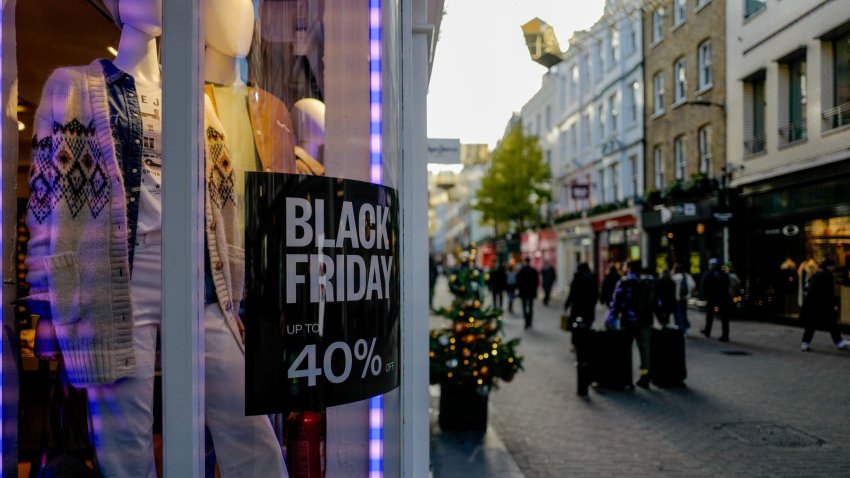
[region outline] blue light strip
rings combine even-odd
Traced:
[[[382,184],[383,161],[382,120],[383,101],[382,94],[382,9],[381,0],[369,0],[369,45],[370,125],[370,178],[372,183]],[[383,396],[379,395],[370,399],[370,414],[369,421],[370,425],[369,442],[369,478],[383,478]]]
[[[369,0],[369,48],[370,58],[369,62],[370,106],[370,178],[372,183],[382,183],[382,167],[383,163],[382,146],[382,35],[382,23],[381,0]]]

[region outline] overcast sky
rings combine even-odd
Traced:
[[[492,148],[501,137],[512,112],[520,110],[539,88],[545,68],[531,60],[520,26],[535,17],[539,17],[554,27],[562,50],[566,49],[568,40],[574,31],[589,28],[602,14],[604,0],[446,0],[428,95],[428,136],[432,138],[458,138],[464,143],[488,143]]]

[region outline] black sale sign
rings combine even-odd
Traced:
[[[262,172],[246,174],[246,288],[244,320],[246,334],[246,413],[252,415],[311,410],[363,400],[389,391],[399,386],[400,291],[399,286],[399,213],[397,192],[391,188],[354,180]]]

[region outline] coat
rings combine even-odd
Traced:
[[[808,290],[804,298],[800,316],[800,320],[806,325],[821,327],[829,326],[837,320],[838,316],[836,309],[837,303],[837,299],[835,293],[833,273],[825,268],[821,268],[811,277]]]
[[[580,272],[576,272],[571,283],[569,293],[565,305],[565,309],[570,309],[570,317],[573,318],[581,317],[585,319],[592,319],[594,315],[599,289],[596,277],[594,273],[589,271],[584,273]]]
[[[528,265],[522,267],[522,268],[517,275],[517,284],[519,295],[522,299],[532,299],[536,297],[539,284],[539,274],[535,269]]]

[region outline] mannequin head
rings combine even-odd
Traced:
[[[242,58],[246,57],[251,46],[254,28],[254,8],[251,0],[204,0],[203,5],[203,10],[205,25],[205,42],[207,46],[229,57]]]
[[[162,0],[104,0],[104,4],[112,16],[114,21],[121,27],[125,25],[129,25],[153,37],[159,37],[162,32]]]

